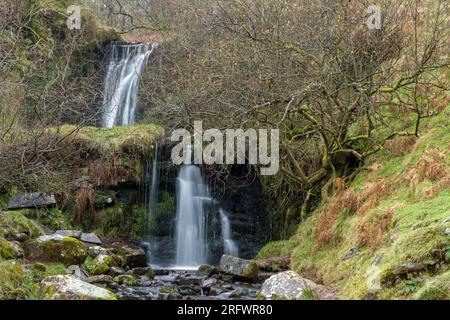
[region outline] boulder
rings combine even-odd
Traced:
[[[116,296],[110,291],[88,283],[70,275],[59,275],[48,277],[41,281],[38,287],[38,291],[45,299],[66,300],[117,300]]]
[[[90,270],[92,274],[96,275],[105,274],[109,272],[112,266],[113,267],[120,267],[123,265],[124,261],[125,260],[121,257],[116,255],[107,255],[99,254],[93,261],[93,266],[91,270]]]
[[[109,271],[108,274],[114,277],[122,274],[125,274],[126,272],[125,270],[119,267],[112,266]]]
[[[87,272],[79,266],[77,265],[72,265],[68,267],[66,271],[66,274],[72,275],[77,278],[83,280],[85,280],[88,276]]]
[[[56,204],[55,196],[53,194],[49,194],[40,192],[31,193],[25,194],[15,195],[9,200],[8,205],[8,209],[36,208],[43,207],[52,206]]]
[[[126,273],[131,274],[137,276],[145,276],[149,279],[153,279],[155,275],[151,267],[139,267],[133,269]]]
[[[88,255],[94,258],[101,254],[104,255],[111,255],[113,254],[111,250],[104,248],[100,246],[90,246],[88,249]]]
[[[124,274],[122,275],[121,275],[114,277],[114,281],[122,285],[129,286],[135,286],[139,284],[139,281],[136,276],[128,274]]]
[[[241,258],[225,255],[223,255],[220,261],[220,269],[224,272],[233,276],[238,279],[247,280],[256,280],[258,276],[259,269],[257,264],[255,261],[242,259]]]
[[[109,285],[114,282],[113,277],[109,275],[95,275],[97,276],[92,276],[85,279],[84,281],[85,281],[92,284],[96,283],[97,284],[104,284]]]
[[[305,289],[308,288],[314,289],[317,285],[313,281],[303,278],[294,271],[284,271],[286,272],[279,273],[272,276],[263,283],[260,295],[267,299],[282,299],[295,300],[302,299]]]
[[[101,246],[102,242],[96,234],[92,233],[82,233],[80,237],[81,241],[86,245],[88,246],[97,245]]]
[[[72,237],[78,239],[82,238],[81,237],[82,231],[76,230],[58,230],[54,233],[57,235],[60,235],[66,237]]]
[[[205,264],[204,264],[200,266],[198,270],[200,273],[205,275],[209,277],[210,277],[215,274],[219,274],[220,272],[220,271],[217,267]]]
[[[19,243],[14,241],[8,241],[4,239],[0,239],[0,259],[2,258],[7,260],[10,259],[16,259],[21,258],[24,256],[24,252]]]
[[[145,251],[141,248],[132,244],[123,242],[118,242],[111,245],[111,248],[116,251],[116,253],[124,257],[125,261],[125,266],[132,268],[143,267],[147,267],[147,259]]]
[[[285,271],[289,270],[291,261],[291,258],[288,256],[284,256],[282,257],[273,257],[265,259],[256,259],[255,261],[261,271],[272,272],[278,272]]]
[[[28,259],[47,262],[58,262],[67,265],[78,265],[83,263],[88,255],[82,242],[72,237],[64,237],[60,235],[47,235],[45,236],[41,236],[34,240],[30,241],[26,245],[26,255]]]

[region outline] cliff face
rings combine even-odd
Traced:
[[[308,218],[300,224],[296,232],[289,240],[269,243],[259,253],[260,257],[292,255],[292,269],[324,284],[337,287],[342,298],[385,298],[448,299],[449,283],[450,240],[449,235],[450,221],[448,200],[450,196],[449,187],[450,172],[448,152],[450,148],[448,134],[450,110],[448,106],[439,116],[428,120],[424,125],[423,135],[419,138],[399,138],[389,142],[384,151],[372,157],[352,182],[337,192],[335,196],[323,204]]]

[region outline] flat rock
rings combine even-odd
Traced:
[[[125,258],[125,266],[132,268],[143,267],[147,267],[147,259],[145,251],[140,247],[137,246],[130,243],[118,242],[111,245],[111,248],[117,252],[117,253]]]
[[[88,277],[88,273],[78,265],[70,265],[66,270],[66,274],[71,275],[79,279],[84,280]]]
[[[80,237],[81,241],[82,241],[89,246],[90,245],[99,245],[99,246],[103,243],[95,233],[82,233]]]
[[[79,239],[81,238],[82,231],[76,230],[58,230],[54,232],[56,233],[54,234],[59,235],[66,237],[71,237]]]
[[[58,275],[45,278],[38,286],[38,290],[46,299],[65,300],[116,300],[116,296],[110,291],[91,284],[81,280],[71,275]]]
[[[303,278],[294,271],[285,271],[272,276],[263,283],[261,291],[261,295],[267,299],[275,298],[280,299],[297,300],[302,298],[305,288],[310,288],[314,289],[317,285],[312,281],[308,279]]]
[[[39,192],[31,193],[25,194],[15,195],[9,200],[8,205],[8,209],[12,209],[33,208],[52,206],[56,204],[55,195],[51,194]]]

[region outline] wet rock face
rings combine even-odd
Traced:
[[[67,265],[78,265],[83,263],[88,255],[85,247],[81,241],[71,237],[66,237],[59,235],[47,235],[45,236],[41,236],[34,240],[30,241],[26,244],[26,255],[28,259],[32,260],[48,262],[58,262]]]
[[[301,299],[303,295],[306,288],[310,288],[314,289],[317,285],[313,281],[303,278],[295,272],[291,271],[287,271],[285,272],[279,273],[272,276],[265,281],[262,286],[261,293],[262,296],[267,299],[277,298],[293,300]]]
[[[70,275],[59,275],[46,278],[38,285],[38,290],[46,299],[67,300],[115,300],[116,296],[110,291],[88,283]]]

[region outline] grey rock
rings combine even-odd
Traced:
[[[90,246],[88,249],[88,255],[93,258],[97,257],[99,255],[112,255],[112,251],[108,249],[104,248],[100,246]]]
[[[126,273],[126,271],[122,268],[114,266],[112,267],[110,267],[110,269],[108,273],[112,276],[115,277]]]
[[[53,194],[49,194],[40,192],[31,193],[25,194],[15,195],[9,200],[8,205],[8,209],[34,208],[51,206],[56,204],[55,196]]]
[[[220,269],[224,272],[230,274],[239,278],[247,278],[256,279],[258,275],[259,269],[255,261],[247,260],[236,257],[225,255],[223,255],[220,261]]]
[[[85,279],[85,281],[89,283],[104,284],[108,285],[114,282],[113,277],[109,275],[95,275],[97,276],[92,276]]]
[[[111,247],[120,255],[124,256],[125,260],[125,266],[132,268],[143,267],[147,267],[147,259],[145,251],[141,248],[132,244],[123,242],[114,243]]]
[[[261,291],[261,295],[267,299],[276,298],[281,298],[290,300],[294,300],[301,299],[305,288],[310,288],[314,289],[317,285],[313,281],[303,278],[294,271],[284,271],[286,272],[279,273],[272,276],[263,283]]]
[[[373,261],[372,262],[372,266],[376,266],[380,263],[383,256],[382,254],[377,254]]]
[[[450,228],[445,228],[443,232],[444,235],[450,235]]]
[[[397,276],[415,272],[418,272],[426,270],[426,265],[422,263],[407,263],[395,267],[392,269],[392,273]]]
[[[79,239],[81,238],[82,231],[74,230],[58,230],[54,233],[57,235],[60,235],[66,237],[71,237]]]
[[[358,254],[359,253],[359,249],[356,247],[352,247],[354,248],[351,248],[346,252],[342,258],[342,260],[346,260],[351,258]]]
[[[113,300],[117,297],[110,291],[91,284],[76,278],[70,275],[58,275],[46,278],[38,285],[38,289],[46,299],[61,300],[87,299],[96,300]]]
[[[14,241],[23,242],[27,241],[29,237],[27,234],[23,233],[18,233],[13,236]]]
[[[96,234],[92,233],[82,233],[80,237],[81,241],[88,245],[101,245],[102,243],[102,242]]]
[[[209,287],[213,287],[211,286],[217,285],[218,281],[217,279],[213,278],[209,278],[205,280],[202,283],[202,288]]]
[[[84,280],[88,277],[88,273],[78,265],[70,265],[66,270],[66,274],[72,275],[77,278],[83,280]]]

